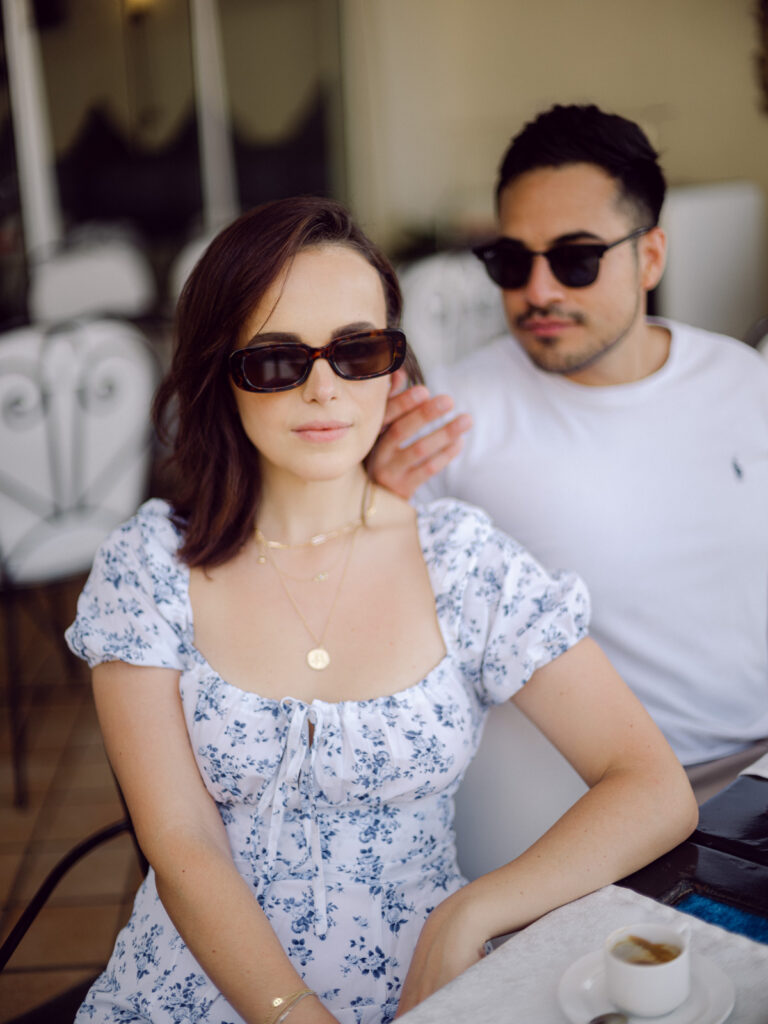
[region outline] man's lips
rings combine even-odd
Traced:
[[[574,320],[568,319],[552,319],[526,318],[519,321],[519,326],[524,330],[540,337],[550,337],[559,335],[565,330],[576,326]]]
[[[312,421],[294,428],[294,432],[303,440],[311,442],[330,442],[343,438],[350,428],[350,424],[342,421]]]

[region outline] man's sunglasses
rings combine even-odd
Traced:
[[[346,380],[359,381],[387,375],[400,368],[406,356],[406,339],[403,331],[387,328],[362,332],[336,338],[324,347],[315,348],[299,342],[275,342],[234,350],[229,357],[229,372],[236,386],[245,391],[267,393],[289,390],[303,384],[308,378],[315,360],[326,359],[336,374]]]
[[[503,289],[518,289],[525,286],[530,277],[534,256],[545,256],[552,273],[562,285],[572,288],[580,288],[590,286],[597,278],[602,257],[611,249],[650,231],[652,227],[641,227],[611,244],[593,243],[565,243],[556,245],[544,251],[531,251],[519,241],[502,237],[491,243],[475,247],[471,250],[483,263],[490,278]]]

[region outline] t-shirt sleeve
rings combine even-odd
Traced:
[[[531,554],[503,533],[492,529],[480,546],[476,563],[468,574],[464,596],[461,631],[463,648],[474,656],[467,659],[474,667],[474,684],[484,704],[502,703],[514,696],[536,670],[559,656],[587,635],[590,611],[589,598],[585,584],[575,573],[564,571],[548,573]]]
[[[114,531],[97,552],[90,575],[78,602],[76,619],[64,635],[71,650],[91,666],[110,661],[122,661],[132,665],[182,669],[183,623],[187,580],[168,547],[168,539],[174,529],[165,517],[139,515]]]

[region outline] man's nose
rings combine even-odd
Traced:
[[[532,261],[532,265],[528,280],[523,290],[525,298],[531,305],[543,308],[555,302],[562,301],[565,294],[564,286],[558,280],[553,273],[546,257],[542,255],[534,255]]]
[[[303,387],[303,394],[306,401],[326,402],[337,396],[339,379],[327,359],[319,358],[314,360],[310,374]]]

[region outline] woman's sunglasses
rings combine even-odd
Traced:
[[[475,247],[471,250],[483,263],[490,278],[503,289],[518,289],[525,286],[530,277],[534,256],[545,256],[552,273],[561,284],[571,288],[580,288],[590,286],[597,278],[602,257],[611,249],[650,231],[652,227],[641,227],[611,244],[589,243],[558,244],[545,251],[531,251],[516,239],[500,238],[492,243]]]
[[[229,372],[236,386],[244,391],[268,393],[289,390],[307,381],[315,360],[326,359],[336,374],[346,380],[359,381],[387,375],[400,368],[406,356],[406,339],[403,331],[387,328],[362,332],[336,338],[324,347],[315,348],[299,342],[275,342],[235,350],[229,356]]]

